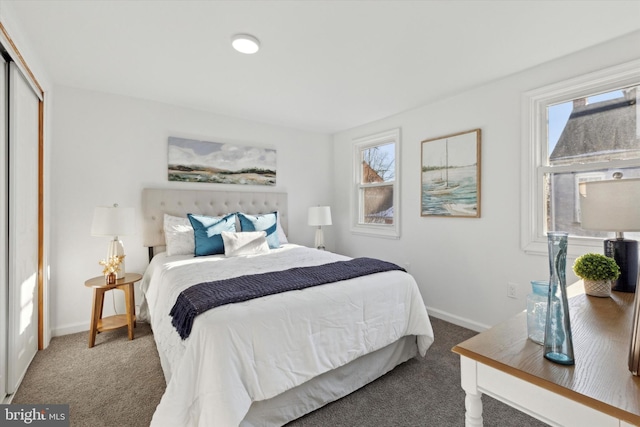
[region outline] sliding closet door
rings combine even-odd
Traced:
[[[8,371],[7,394],[15,392],[38,348],[38,189],[39,99],[14,63],[9,63],[9,70],[9,232],[8,321]]]
[[[2,246],[0,248],[0,326],[0,360],[0,403],[7,394],[7,331],[8,319],[7,304],[8,290],[7,286],[8,280],[8,232],[7,228],[8,224],[8,150],[6,126],[7,108],[6,62],[0,56],[0,241]]]

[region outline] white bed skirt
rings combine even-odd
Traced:
[[[385,374],[398,365],[416,356],[418,352],[415,336],[405,336],[399,340],[381,349],[363,356],[339,368],[328,372],[268,400],[253,402],[246,416],[240,425],[242,427],[262,427],[281,426],[351,393]]]

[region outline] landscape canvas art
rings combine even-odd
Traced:
[[[422,141],[421,198],[421,216],[480,217],[480,157],[481,129],[468,131]]]
[[[225,184],[261,185],[276,185],[276,149],[197,140],[174,137],[168,137],[168,181],[216,183]]]

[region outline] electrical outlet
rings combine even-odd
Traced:
[[[507,292],[507,296],[510,298],[518,299],[518,285],[515,283],[510,282],[508,283]]]

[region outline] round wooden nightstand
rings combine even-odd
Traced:
[[[129,340],[133,340],[134,336],[135,318],[135,306],[134,283],[142,279],[142,275],[137,273],[126,273],[124,277],[118,280],[113,284],[106,284],[106,280],[104,276],[95,277],[86,281],[84,286],[93,288],[93,301],[89,335],[89,348],[94,347],[96,334],[100,332],[116,329],[121,327],[128,326],[128,334]],[[102,316],[104,297],[105,292],[109,291],[114,289],[119,289],[125,292],[126,314],[110,316],[103,319]]]

